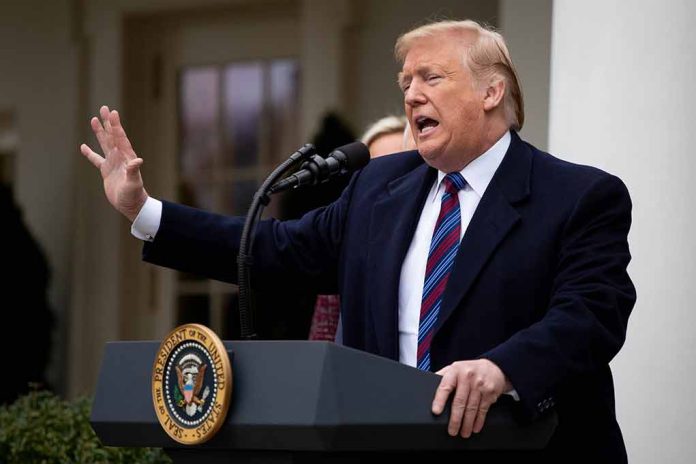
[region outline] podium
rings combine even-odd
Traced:
[[[175,442],[161,428],[152,404],[151,374],[159,342],[113,342],[106,345],[98,381],[91,418],[92,427],[105,446],[162,447],[175,463],[257,463],[382,462],[386,459],[426,456],[429,462],[454,452],[468,462],[491,461],[490,456],[513,452],[523,453],[544,448],[558,423],[553,412],[530,424],[516,421],[514,400],[504,395],[491,407],[483,430],[469,439],[447,435],[449,408],[439,416],[432,415],[430,406],[441,377],[390,360],[329,342],[307,341],[225,341],[224,345],[231,359],[233,374],[232,399],[225,423],[211,440],[201,445],[187,446]]]

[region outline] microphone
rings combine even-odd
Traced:
[[[269,193],[273,194],[287,190],[292,188],[296,188],[307,185],[314,185],[325,182],[333,178],[361,168],[369,162],[370,157],[368,148],[362,142],[354,142],[335,149],[325,159],[318,155],[314,155],[307,161],[303,163],[299,171],[276,183],[269,188]]]

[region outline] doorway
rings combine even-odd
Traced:
[[[298,3],[283,1],[231,7],[126,17],[124,27],[124,123],[136,150],[145,160],[143,176],[150,195],[223,214],[244,215],[255,190],[272,168],[299,145],[300,95],[301,81]],[[121,264],[122,307],[120,333],[126,339],[160,338],[177,325],[188,322],[204,323],[225,339],[235,336],[237,287],[233,285],[143,264],[140,259],[141,244],[124,236],[125,251]]]

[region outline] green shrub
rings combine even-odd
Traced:
[[[33,392],[19,398],[13,405],[0,407],[0,464],[71,464],[75,463],[86,464],[127,463],[162,464],[171,462],[161,449],[147,448],[122,448],[104,447],[100,443],[89,423],[91,400],[87,398],[82,398],[74,402],[67,402],[48,392]]]

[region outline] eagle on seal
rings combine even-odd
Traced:
[[[206,394],[202,399],[200,396],[200,391],[202,387],[206,369],[206,364],[191,362],[185,362],[182,358],[182,362],[176,366],[176,370],[179,390],[183,393],[183,400],[179,402],[179,406],[184,408],[189,416],[193,416],[197,410],[198,406],[204,403]]]

